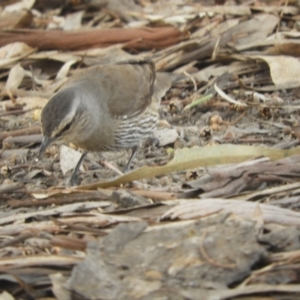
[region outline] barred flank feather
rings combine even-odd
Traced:
[[[138,115],[132,118],[122,120],[115,133],[114,138],[114,146],[109,150],[116,150],[124,148],[131,148],[138,145],[140,141],[146,139],[155,129],[158,118],[158,113],[150,110],[146,110],[143,114]]]

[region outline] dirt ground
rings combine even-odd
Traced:
[[[300,298],[300,218],[299,205],[300,147],[299,115],[300,103],[299,21],[300,9],[297,1],[128,1],[29,1],[7,0],[0,4],[0,75],[0,207],[0,299],[188,299],[197,300],[234,299],[295,300]],[[88,153],[79,172],[78,186],[69,186],[69,178],[81,152],[63,145],[50,145],[41,158],[37,157],[42,138],[40,116],[42,108],[67,79],[79,70],[99,64],[128,60],[152,59],[158,72],[168,73],[173,85],[161,101],[159,122],[153,135],[143,142],[129,172],[121,175],[132,151]]]

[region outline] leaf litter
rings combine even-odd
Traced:
[[[29,1],[7,0],[0,4],[0,115],[0,197],[1,201],[0,280],[1,299],[260,299],[298,299],[300,295],[299,278],[299,174],[299,106],[299,6],[296,1],[194,1],[70,1]],[[145,142],[131,171],[120,175],[130,154],[126,151],[114,153],[89,154],[80,173],[80,186],[69,187],[66,180],[76,160],[69,155],[76,150],[66,147],[51,146],[40,160],[35,160],[42,137],[39,124],[41,109],[54,92],[76,71],[92,65],[144,58],[155,61],[157,71],[170,73],[173,87],[165,95],[160,108],[160,122],[154,135],[160,145],[150,140]]]

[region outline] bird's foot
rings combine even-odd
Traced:
[[[157,148],[158,146],[159,148],[160,143],[158,138],[154,137],[149,137],[146,141],[145,145],[146,147],[149,146],[153,146]]]

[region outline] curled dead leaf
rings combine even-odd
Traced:
[[[197,179],[198,178],[198,174],[197,171],[188,171],[185,175],[185,179],[188,181]]]
[[[0,174],[5,175],[3,176],[8,176],[9,175],[11,171],[9,167],[7,165],[3,165],[5,166],[2,166],[0,170]]]
[[[200,129],[200,137],[202,137],[206,139],[207,139],[211,138],[212,134],[212,129],[208,126],[206,126]]]
[[[182,102],[176,99],[171,101],[170,102],[168,106],[168,110],[171,114],[175,114],[179,113],[182,109]]]

